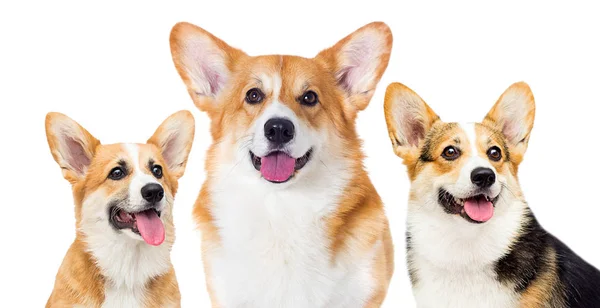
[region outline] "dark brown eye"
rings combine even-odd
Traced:
[[[163,172],[162,167],[159,165],[154,165],[152,168],[152,172],[154,176],[158,179],[162,178]]]
[[[109,173],[108,178],[114,180],[120,180],[126,176],[126,172],[120,167],[114,167]]]
[[[308,91],[304,93],[300,99],[300,103],[307,106],[313,106],[317,104],[318,102],[318,98],[317,94],[313,91]]]
[[[247,103],[252,104],[256,104],[260,103],[264,99],[264,95],[262,91],[260,89],[256,88],[252,88],[246,93],[246,97],[245,99]]]
[[[487,154],[490,160],[494,161],[498,161],[501,160],[502,156],[501,150],[498,147],[494,146],[490,148],[489,148],[487,152]]]
[[[457,159],[460,155],[460,151],[455,147],[453,146],[449,146],[445,148],[442,153],[442,157],[447,160],[453,160]]]

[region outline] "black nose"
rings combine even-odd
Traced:
[[[489,168],[479,167],[473,170],[471,174],[471,181],[476,185],[481,188],[487,188],[494,184],[495,182],[495,174],[493,170]]]
[[[141,192],[142,197],[147,201],[153,203],[159,202],[164,196],[164,192],[163,188],[160,184],[154,183],[150,183],[142,187]]]
[[[283,118],[274,118],[267,121],[264,126],[264,134],[267,139],[273,143],[277,145],[285,144],[293,139],[295,132],[295,127],[291,121]]]

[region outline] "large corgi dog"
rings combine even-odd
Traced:
[[[170,260],[170,251],[175,238],[172,211],[174,198],[178,185],[177,180],[183,175],[194,134],[194,120],[190,112],[181,111],[171,116],[163,122],[146,144],[117,144],[103,145],[86,130],[73,120],[60,113],[49,113],[46,118],[46,133],[52,155],[61,168],[64,177],[71,183],[75,202],[76,238],[67,253],[56,277],[55,286],[45,307],[180,307],[180,296],[174,270]]]
[[[505,91],[481,123],[444,123],[419,96],[402,84],[394,83],[387,88],[385,99],[385,116],[395,153],[404,160],[411,183],[407,230],[407,252],[409,271],[418,307],[528,307],[553,307],[557,308],[600,307],[600,272],[575,254],[565,245],[542,228],[528,207],[518,182],[517,172],[526,150],[534,120],[535,106],[530,88],[524,83],[515,83]]]
[[[388,63],[392,44],[392,33],[384,23],[374,23],[364,26],[311,59],[284,55],[250,56],[228,45],[203,29],[187,23],[179,23],[173,27],[170,39],[174,63],[197,107],[207,112],[211,120],[211,131],[214,141],[208,152],[206,164],[207,176],[194,208],[194,216],[201,229],[206,279],[213,307],[379,307],[383,300],[393,271],[393,247],[383,205],[362,164],[363,155],[354,122],[358,112],[367,106]]]

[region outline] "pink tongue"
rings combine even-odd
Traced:
[[[494,211],[492,202],[488,201],[483,197],[479,198],[472,198],[467,200],[464,204],[464,208],[467,215],[472,219],[479,222],[485,222],[492,218]]]
[[[151,245],[156,246],[162,244],[165,238],[165,232],[163,224],[158,215],[154,210],[148,210],[135,214],[136,219],[137,227],[141,235],[145,242]]]
[[[296,160],[288,155],[282,152],[276,152],[261,158],[261,166],[260,171],[263,177],[268,180],[274,182],[283,182],[287,180],[291,177],[294,172],[295,162]]]

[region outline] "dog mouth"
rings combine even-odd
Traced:
[[[496,202],[499,198],[499,194],[495,197],[491,197],[486,194],[477,194],[467,198],[457,198],[444,189],[440,189],[438,196],[438,201],[443,207],[446,212],[450,214],[457,214],[459,215],[468,221],[474,223],[484,223],[490,220],[493,216]]]
[[[249,152],[252,164],[256,170],[260,172],[263,178],[272,183],[283,183],[289,181],[294,176],[296,172],[302,169],[311,159],[312,149],[309,149],[304,155],[298,158],[294,158],[285,152],[283,151],[274,151],[262,157],[257,156],[251,151]]]
[[[154,207],[138,212],[128,212],[116,206],[112,206],[109,210],[109,220],[114,227],[119,230],[130,230],[134,233],[141,236],[145,242],[153,246],[159,246],[165,240],[165,233],[164,226],[161,220],[160,221],[161,212]]]

